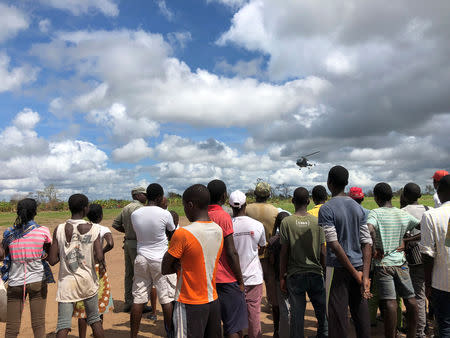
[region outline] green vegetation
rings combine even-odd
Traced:
[[[39,224],[45,225],[58,223],[70,217],[69,211],[67,209],[63,211],[39,211],[36,220]],[[108,221],[114,219],[120,212],[122,207],[126,205],[130,201],[105,200],[107,201],[94,201],[104,206],[104,220]],[[12,225],[16,217],[14,210],[15,210],[15,206],[11,206],[9,202],[0,202],[0,207],[2,203],[8,204],[9,209],[5,210],[8,212],[0,212],[0,227],[6,227]],[[270,200],[269,202],[278,207],[293,213],[294,209],[290,199],[275,198]],[[169,205],[168,209],[176,211],[181,216],[185,216],[184,212],[182,202],[180,197],[172,197],[168,199]],[[366,197],[363,203],[363,206],[368,209],[373,209],[377,207],[373,197]],[[419,201],[419,203],[429,206],[434,206],[434,203],[432,195],[424,195]],[[394,197],[393,202],[394,206],[399,207],[399,197]],[[248,203],[254,202],[254,199],[249,198]],[[312,200],[309,209],[314,207]]]

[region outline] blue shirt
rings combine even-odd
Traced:
[[[330,227],[334,227],[337,237],[337,239],[353,266],[358,267],[363,265],[362,251],[361,247],[360,232],[361,226],[366,224],[367,215],[363,207],[351,198],[347,196],[337,196],[332,198],[321,207],[319,211],[318,220],[319,225],[326,228]],[[334,267],[343,267],[329,246],[327,246],[327,266]]]

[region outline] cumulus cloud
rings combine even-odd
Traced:
[[[17,35],[19,31],[27,29],[29,26],[29,22],[28,18],[25,13],[13,6],[9,6],[0,2],[0,22],[2,23],[0,29],[0,43],[5,41]]]
[[[32,48],[32,53],[42,58],[51,67],[61,67],[73,69],[81,76],[95,76],[103,84],[92,89],[93,94],[85,93],[83,97],[94,97],[95,100],[87,99],[75,104],[78,109],[87,110],[109,107],[118,97],[126,105],[129,116],[134,118],[144,116],[162,122],[182,122],[198,126],[246,126],[258,123],[262,120],[270,120],[280,118],[289,113],[295,112],[301,115],[304,108],[316,104],[316,98],[329,87],[329,82],[314,76],[289,81],[283,84],[273,84],[249,78],[219,76],[202,69],[191,70],[185,63],[171,56],[171,48],[161,35],[144,32],[123,30],[110,32],[101,31],[93,32],[84,31],[61,33],[50,43],[38,44]],[[63,97],[52,103],[51,110],[60,107],[66,110],[71,107],[62,102]]]
[[[127,196],[131,188],[137,180],[135,171],[115,170],[108,168],[108,155],[92,143],[79,140],[73,140],[49,141],[39,136],[35,129],[40,120],[40,115],[36,112],[25,108],[21,113],[20,111],[7,127],[0,131],[0,142],[2,146],[0,150],[0,165],[2,169],[2,174],[0,178],[0,198],[7,198],[16,194],[22,195],[42,189],[47,185],[53,184],[64,194],[63,198],[74,192],[84,192],[91,198],[96,198],[108,196]]]
[[[249,77],[261,77],[264,73],[263,69],[262,71],[264,61],[262,57],[258,57],[249,61],[238,60],[235,64],[229,64],[226,60],[222,60],[216,63],[215,69],[228,74],[237,75],[244,78]]]
[[[74,15],[78,15],[87,14],[93,12],[100,12],[106,16],[110,16],[115,17],[119,14],[119,10],[117,5],[114,0],[40,0],[41,3],[54,8],[68,11]]]
[[[48,19],[42,19],[44,20],[40,20],[38,24],[39,30],[43,33],[48,33],[49,30],[51,26],[51,21]]]
[[[192,40],[192,36],[190,32],[184,31],[186,32],[173,32],[169,33],[167,37],[170,44],[175,47],[180,47],[178,48],[184,49],[188,43]]]
[[[23,85],[31,83],[35,81],[38,73],[38,69],[34,67],[27,65],[12,68],[10,65],[10,57],[4,52],[0,51],[0,92],[11,91],[16,90],[22,87]]]
[[[138,138],[131,141],[122,147],[115,149],[112,153],[113,160],[117,162],[121,162],[136,163],[142,160],[142,159],[150,157],[153,153],[152,149],[148,146],[146,141],[142,138]]]

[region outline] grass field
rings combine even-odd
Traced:
[[[46,225],[64,221],[70,217],[70,213],[67,211],[45,211],[39,212],[35,219],[38,224]],[[6,227],[12,225],[16,216],[14,213],[0,213],[0,227]],[[181,200],[177,199],[169,201],[169,210],[175,210],[180,216],[184,216],[184,212]],[[272,202],[275,206],[291,212],[295,211],[290,200],[274,200]],[[112,220],[120,213],[121,209],[104,209],[104,220]],[[429,206],[434,206],[433,196],[429,195],[424,195],[419,201],[419,203]],[[373,209],[377,207],[373,197],[368,197],[363,201],[363,206],[368,209]],[[393,202],[394,206],[399,207],[399,198],[394,196]],[[312,200],[309,208],[313,207]]]

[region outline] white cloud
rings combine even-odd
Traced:
[[[38,69],[28,65],[24,65],[20,67],[10,68],[10,59],[8,55],[0,50],[0,92],[11,91],[16,90],[20,88],[24,85],[35,81],[38,73]]]
[[[207,0],[207,4],[208,3],[216,2],[221,3],[232,8],[237,8],[243,6],[246,2],[247,4],[248,0]]]
[[[139,138],[131,141],[122,147],[115,149],[112,153],[113,161],[120,162],[137,163],[143,159],[151,157],[153,152],[151,148],[147,144],[145,140],[141,138]]]
[[[172,11],[168,8],[165,0],[155,0],[161,13],[168,21],[172,21],[174,17],[174,15]]]
[[[61,67],[76,70],[80,76],[95,76],[102,84],[92,89],[93,93],[85,93],[74,100],[69,98],[77,107],[72,106],[72,110],[81,110],[104,109],[119,101],[126,105],[128,116],[132,118],[144,117],[161,122],[179,122],[199,126],[248,126],[275,119],[282,118],[285,114],[301,112],[303,108],[317,105],[316,99],[329,87],[329,83],[318,77],[312,76],[290,81],[280,85],[263,82],[249,78],[219,76],[202,69],[191,70],[184,62],[170,56],[171,48],[163,39],[161,35],[151,34],[141,31],[111,31],[59,33],[55,40],[48,44],[35,45],[32,49],[32,53],[44,59],[50,67]],[[70,108],[70,104],[65,104],[63,99],[58,99],[51,104],[52,111],[59,107],[66,110]]]
[[[171,45],[175,47],[176,46],[178,46],[182,49],[184,49],[188,43],[192,40],[192,36],[190,32],[184,31],[186,32],[172,32],[167,35],[168,40]]]
[[[39,30],[43,33],[48,33],[49,30],[51,26],[51,21],[48,19],[42,19],[44,20],[40,20],[38,24]]]
[[[13,6],[9,6],[0,2],[0,23],[1,21],[0,30],[0,43],[17,35],[19,31],[27,29],[29,26],[29,22],[28,18],[25,13]]]
[[[159,135],[159,124],[145,117],[137,118],[133,118],[128,115],[125,106],[116,102],[106,111],[101,111],[95,110],[90,112],[87,116],[88,120],[100,126],[110,128],[112,134],[114,138],[120,140],[118,141],[126,142],[135,138],[148,137],[154,137]]]
[[[215,65],[215,69],[223,72],[229,74],[237,75],[244,78],[249,77],[260,77],[265,74],[262,70],[264,59],[261,57],[247,61],[238,60],[234,65],[230,64],[225,60],[220,61]]]
[[[40,2],[46,5],[53,7],[57,9],[65,10],[70,12],[74,15],[79,15],[86,14],[97,11],[105,15],[114,17],[119,14],[119,10],[117,4],[112,0],[40,0]]]
[[[39,122],[40,121],[40,117],[38,113],[34,112],[30,109],[26,107],[23,111],[18,114],[17,115],[13,122],[13,123],[17,128],[22,129],[31,130],[29,129],[34,129],[35,127]]]

